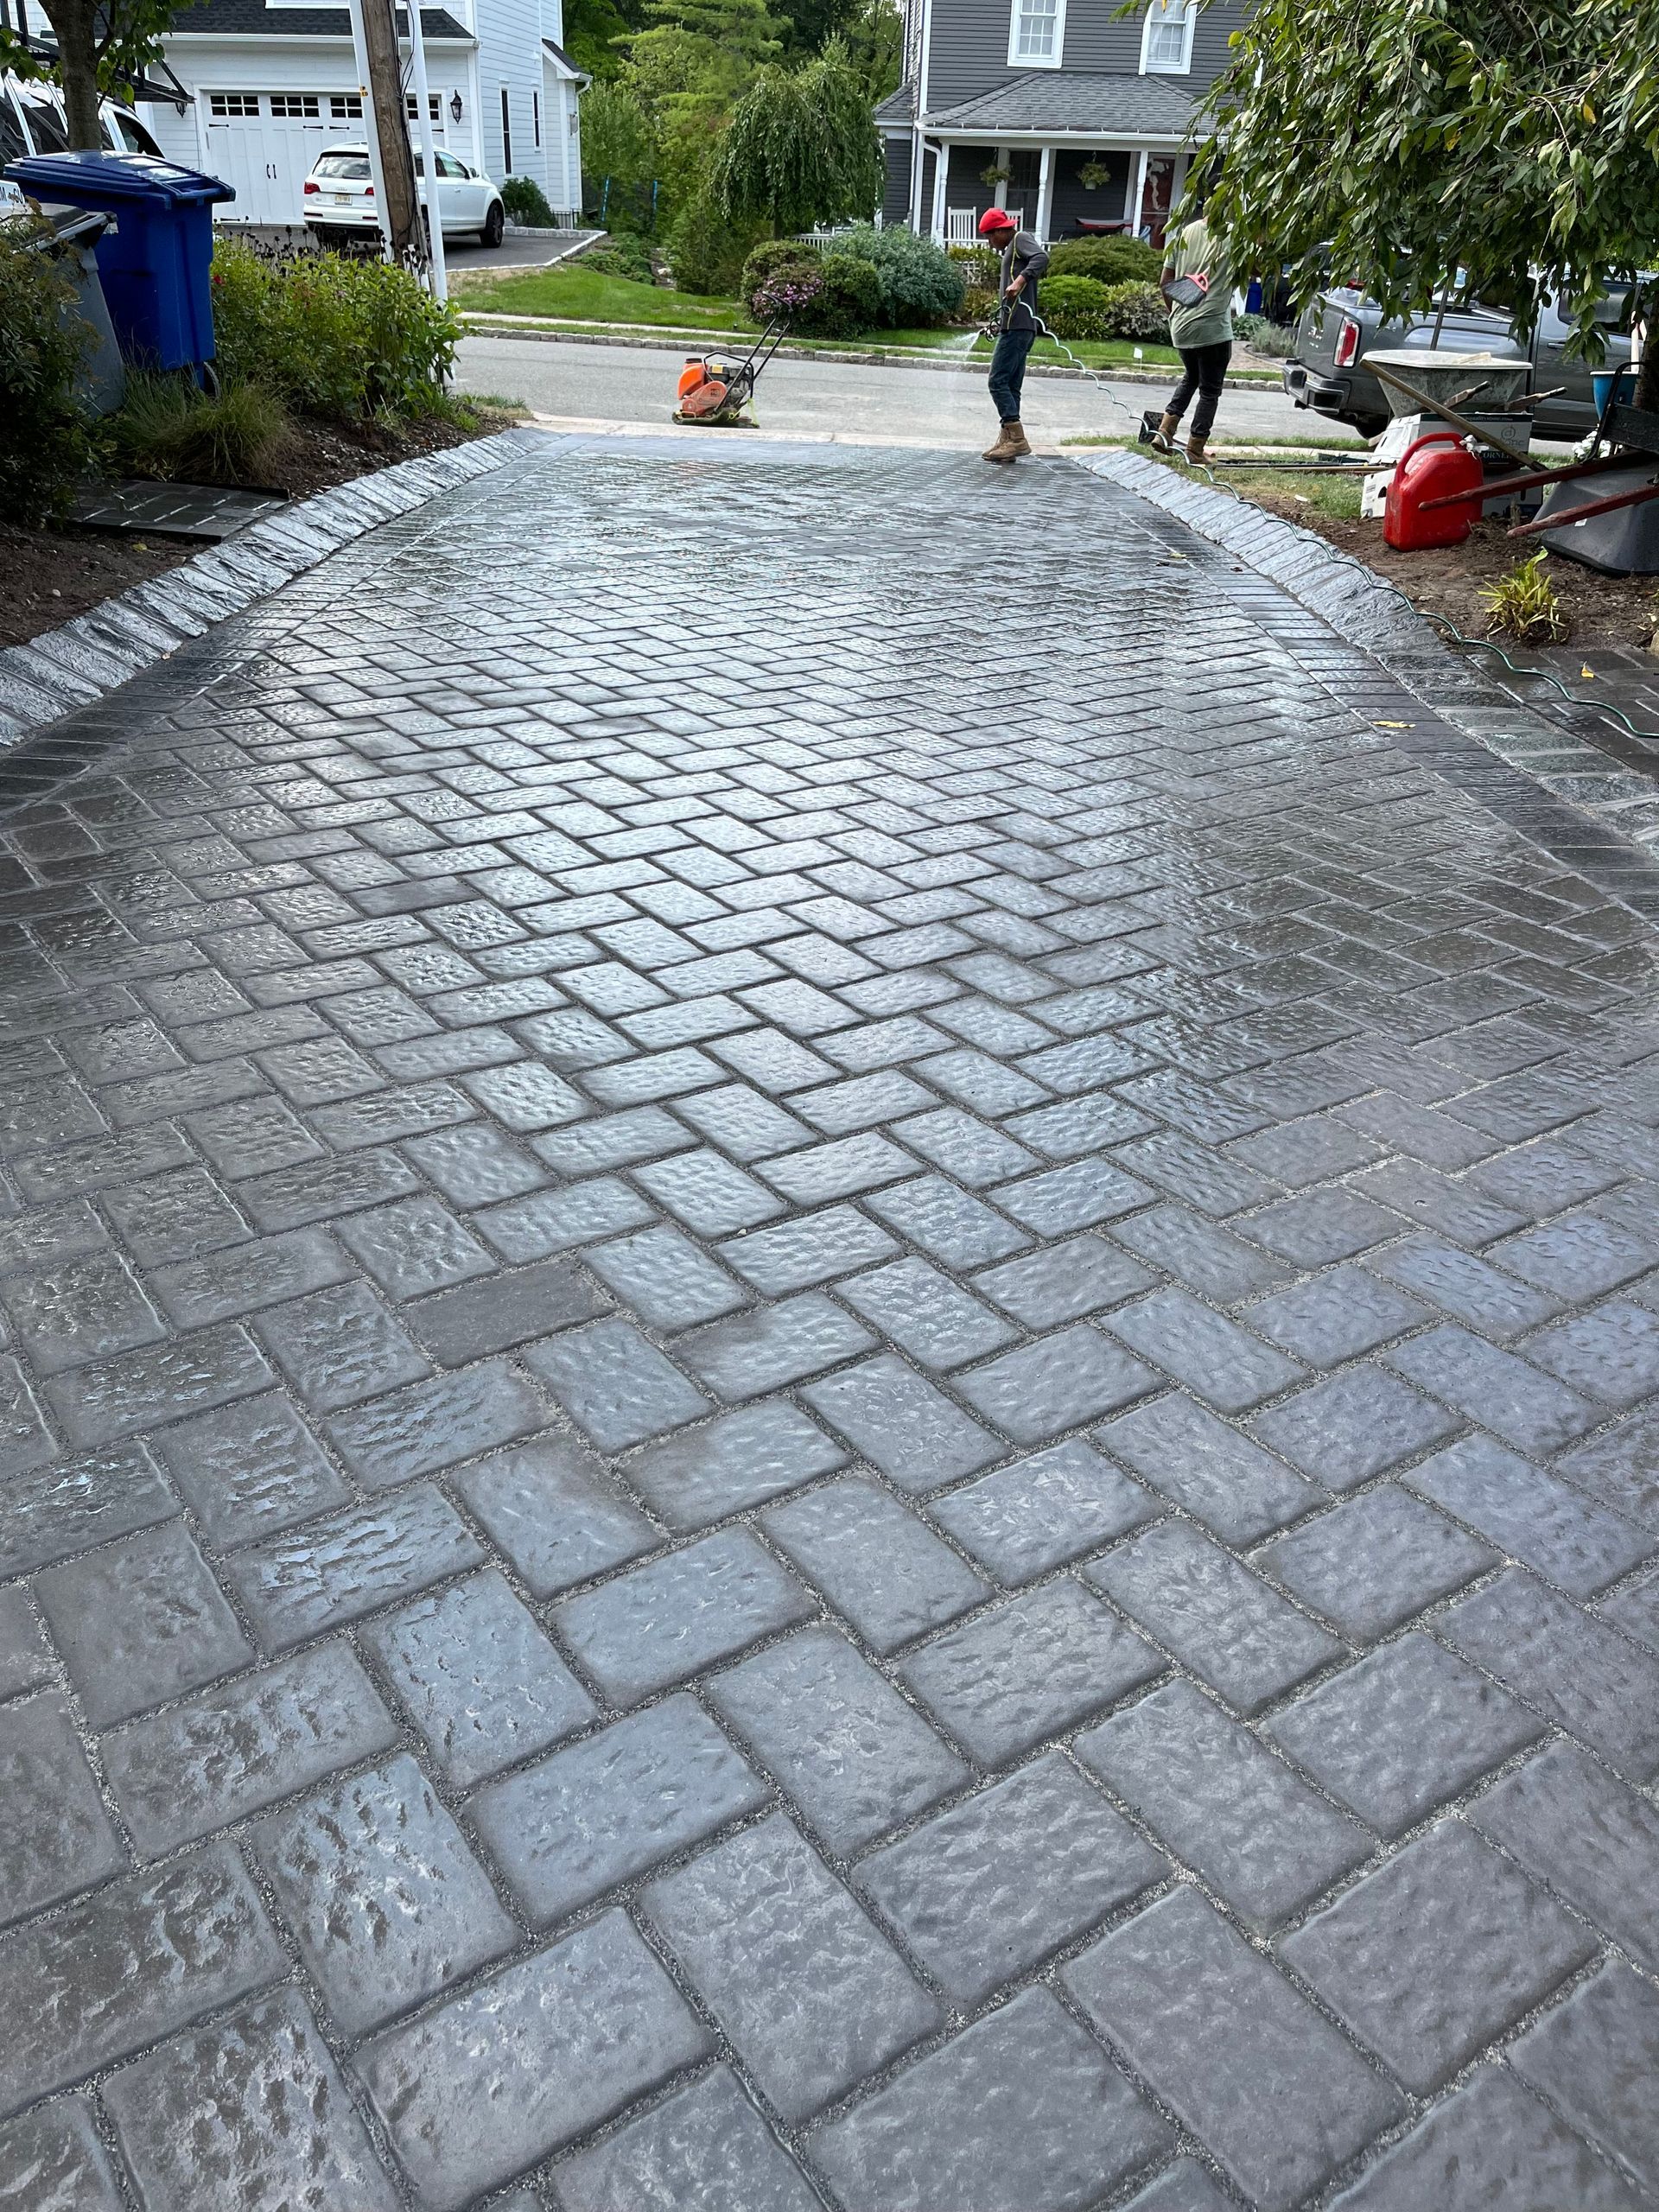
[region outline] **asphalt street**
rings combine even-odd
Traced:
[[[756,397],[760,426],[777,436],[831,432],[950,447],[982,447],[995,435],[995,419],[985,391],[984,366],[962,372],[780,359],[766,371]],[[668,419],[681,357],[658,347],[605,346],[482,335],[462,342],[457,380],[463,390],[518,400],[540,414],[571,420],[647,423]],[[1160,387],[1116,382],[1102,390],[1089,383],[1033,376],[1024,389],[1027,433],[1046,444],[1078,435],[1133,430],[1144,410],[1161,401]],[[1281,393],[1231,387],[1224,394],[1217,435],[1245,437],[1329,436],[1332,442],[1351,442],[1351,434],[1297,409]]]

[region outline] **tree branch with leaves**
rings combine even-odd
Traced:
[[[1259,0],[1211,96],[1211,132],[1194,168],[1216,168],[1206,213],[1232,240],[1239,263],[1292,266],[1295,303],[1303,307],[1332,277],[1360,285],[1392,316],[1430,312],[1446,291],[1503,304],[1528,334],[1548,298],[1573,327],[1571,348],[1593,362],[1605,353],[1606,289],[1659,269],[1659,0]],[[1659,410],[1659,332],[1643,355],[1639,404]],[[1647,286],[1649,321],[1659,321],[1659,300]]]
[[[56,60],[43,58],[16,32],[0,25],[0,71],[13,69],[21,76],[54,80],[62,92],[68,141],[72,148],[94,149],[100,146],[99,107],[104,98],[130,99],[130,86],[161,59],[163,39],[186,0],[40,0],[56,40]]]

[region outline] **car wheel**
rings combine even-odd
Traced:
[[[502,245],[505,231],[505,214],[502,203],[498,200],[491,204],[480,234],[482,245],[488,249],[498,249]]]

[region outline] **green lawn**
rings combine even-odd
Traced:
[[[704,297],[577,267],[534,270],[485,277],[471,277],[457,289],[457,303],[466,311],[556,317],[615,325],[641,324],[723,331],[753,328],[753,319],[735,300]]]
[[[583,269],[580,265],[485,276],[470,274],[456,293],[462,311],[577,320],[613,328],[630,324],[725,334],[753,330],[753,317],[735,300],[696,296]],[[872,331],[851,340],[803,340],[815,346],[864,350],[874,345],[905,348],[961,350],[966,332],[931,327]],[[1088,367],[1176,366],[1179,359],[1172,348],[1147,343],[1138,365],[1131,342],[1077,342],[1070,349]],[[1033,359],[1064,365],[1064,357],[1052,341],[1041,340]],[[988,355],[989,340],[982,340],[976,351]]]

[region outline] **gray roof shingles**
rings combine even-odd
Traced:
[[[202,36],[350,37],[350,16],[345,5],[269,9],[263,0],[196,0],[196,3],[179,11],[174,18],[171,35]],[[445,9],[421,6],[422,31],[428,40],[473,41],[464,24]],[[406,10],[398,10],[399,30],[407,33]]]
[[[1183,80],[1122,73],[1091,73],[1061,70],[1024,73],[954,107],[928,115],[928,128],[1039,132],[1109,137],[1118,134],[1181,137],[1188,129],[1198,101]]]

